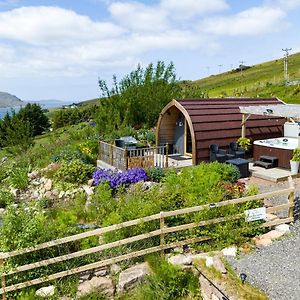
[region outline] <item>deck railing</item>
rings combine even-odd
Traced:
[[[283,210],[288,211],[288,215],[272,221],[268,221],[258,226],[263,227],[269,227],[280,224],[293,222],[294,195],[295,189],[293,181],[289,177],[289,187],[284,189],[246,197],[209,204],[181,209],[173,211],[163,212],[133,220],[90,231],[43,243],[35,246],[0,254],[0,265],[4,266],[7,259],[38,251],[42,249],[47,249],[93,236],[100,236],[105,233],[112,232],[122,229],[143,224],[143,223],[156,221],[159,227],[146,233],[133,236],[105,244],[100,244],[94,247],[46,259],[36,262],[24,265],[20,265],[10,270],[0,269],[1,285],[0,294],[6,300],[7,293],[68,276],[103,267],[111,264],[157,252],[161,252],[163,255],[164,250],[188,244],[207,241],[214,239],[210,236],[199,236],[176,242],[167,243],[166,236],[168,234],[208,225],[225,223],[231,221],[245,218],[244,212],[226,217],[221,217],[168,227],[173,224],[166,222],[167,218],[186,214],[190,214],[203,211],[209,209],[217,209],[221,207],[236,205],[259,200],[263,203],[263,199],[269,199],[275,196],[284,195],[288,195],[288,200],[286,203],[271,207],[266,208],[267,213],[275,213]],[[150,247],[98,261],[93,262],[79,267],[75,267],[46,276],[6,286],[6,278],[10,276],[31,270],[52,265],[80,257],[84,257],[88,255],[143,240],[152,238],[154,237],[160,237],[158,241],[159,245]]]
[[[155,147],[135,148],[121,148],[111,144],[101,141],[99,143],[99,159],[107,164],[116,168],[120,170],[125,170],[138,167],[145,167],[143,168],[155,167],[168,168],[168,145]]]

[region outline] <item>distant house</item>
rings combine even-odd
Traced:
[[[73,108],[71,109],[75,108],[78,108],[80,105],[76,103],[74,103],[67,105],[63,105],[62,108],[64,109]]]
[[[284,104],[282,101],[276,98],[212,98],[210,99],[176,99],[167,104],[161,112],[157,125],[156,133],[157,145],[163,145],[168,143],[170,152],[192,157],[193,165],[197,164],[202,161],[207,161],[209,158],[209,144],[217,144],[222,148],[227,149],[230,142],[236,141],[241,135],[242,114],[240,113],[239,106]],[[247,122],[246,136],[252,140],[264,139],[278,137],[282,136],[285,119],[278,117],[251,115]]]

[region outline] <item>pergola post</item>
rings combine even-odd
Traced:
[[[242,126],[241,137],[244,138],[246,137],[246,123],[247,117],[246,119],[246,114],[242,114]]]

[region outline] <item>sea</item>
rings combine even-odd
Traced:
[[[42,100],[38,101],[24,101],[23,107],[24,106],[28,103],[36,103],[40,105],[43,109],[56,108],[62,107],[64,105],[68,105],[73,103],[73,101],[69,101],[51,100]],[[0,119],[2,119],[8,111],[9,114],[13,110],[16,112],[18,112],[20,108],[20,106],[16,106],[18,107],[2,108],[0,108]]]

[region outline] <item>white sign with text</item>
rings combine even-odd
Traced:
[[[265,220],[266,218],[266,207],[261,207],[259,208],[257,208],[244,211],[246,220],[248,222],[260,220]]]

